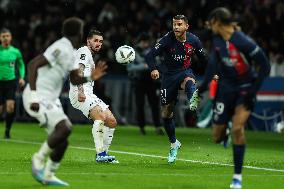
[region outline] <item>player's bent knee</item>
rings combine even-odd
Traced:
[[[106,125],[111,128],[115,128],[117,126],[117,122],[115,118],[110,118],[112,119],[108,119],[106,122]]]
[[[7,104],[7,110],[6,108],[7,113],[13,113],[15,108],[14,109],[14,104],[13,103],[11,104]]]
[[[94,108],[90,110],[90,115],[89,115],[90,117],[93,121],[98,120],[104,121],[105,123],[107,116],[102,110],[100,107],[97,106],[95,107]]]

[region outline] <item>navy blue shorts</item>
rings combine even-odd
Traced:
[[[180,86],[183,81],[186,77],[190,77],[195,79],[195,77],[191,69],[186,69],[188,70],[184,70],[176,72],[168,72],[163,74],[162,76],[161,91],[160,96],[161,94],[161,104],[164,105],[170,104],[172,102],[176,102],[177,100],[178,95],[178,91],[180,88]]]
[[[226,124],[231,120],[233,115],[234,115],[235,108],[239,105],[244,103],[244,100],[246,92],[250,89],[248,88],[237,91],[225,91],[218,87],[215,99],[213,110],[213,123],[222,125]]]

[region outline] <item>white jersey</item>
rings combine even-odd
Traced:
[[[88,47],[87,46],[83,46],[76,51],[76,55],[75,62],[76,66],[79,67],[79,64],[83,64],[85,66],[84,71],[84,76],[90,76],[93,68],[95,68],[95,65],[92,54]],[[85,93],[93,94],[93,81],[90,81],[83,84],[84,92]],[[74,85],[73,86],[71,82],[70,84],[70,92],[77,92],[78,90],[78,86]]]
[[[70,71],[77,69],[75,62],[75,50],[70,42],[67,38],[63,37],[56,41],[51,45],[47,48],[43,55],[47,60],[50,63],[38,69],[38,72],[36,84],[36,89],[37,93],[40,98],[44,98],[50,100],[56,100],[60,95],[64,82]]]

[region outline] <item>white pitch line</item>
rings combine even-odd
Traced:
[[[199,175],[195,174],[178,174],[156,173],[158,174],[150,173],[122,173],[96,172],[76,172],[72,173],[68,172],[61,172],[58,174],[63,175],[99,175],[118,176],[167,176],[190,177],[224,177],[229,176],[230,178],[232,174],[203,174]],[[249,177],[284,177],[284,175],[282,174],[247,174],[244,176]],[[30,172],[0,172],[0,175],[29,175],[32,173]]]
[[[110,152],[121,154],[134,155],[134,156],[149,157],[156,158],[167,159],[167,157],[157,155],[138,153],[134,152],[118,151],[114,150],[110,150]],[[183,159],[177,158],[178,161],[181,161],[195,163],[212,165],[225,166],[233,167],[233,165],[231,164],[214,162],[204,161],[199,160],[195,160]],[[276,172],[283,172],[284,174],[284,170],[282,169],[267,168],[263,167],[249,166],[242,166],[245,168],[249,169],[262,170]],[[0,139],[0,141],[11,142],[26,144],[35,144],[40,145],[43,143],[27,141],[20,140],[16,140],[8,139],[10,140]],[[76,146],[69,146],[69,148],[84,150],[95,151],[95,149],[93,148],[84,147]]]

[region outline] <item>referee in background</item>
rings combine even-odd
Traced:
[[[25,74],[25,64],[24,64],[21,52],[16,48],[11,45],[12,37],[10,30],[3,28],[0,32],[0,39],[1,43],[0,48],[0,116],[4,111],[4,105],[6,104],[5,108],[6,110],[6,114],[5,118],[6,126],[4,138],[9,139],[10,137],[10,130],[14,119],[15,105],[15,95],[17,87],[17,82],[18,82],[20,87],[23,87],[25,84],[24,78]],[[19,80],[17,81],[16,72],[15,70],[16,64],[19,70]]]

